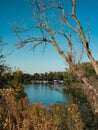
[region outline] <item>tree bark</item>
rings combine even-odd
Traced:
[[[83,87],[84,92],[88,98],[89,101],[91,105],[94,112],[94,113],[98,113],[98,93],[96,88],[90,84],[89,83],[86,77],[83,77],[82,80],[85,85]]]
[[[79,35],[80,38],[86,50],[87,55],[91,62],[97,76],[98,76],[98,66],[97,62],[92,55],[90,50],[89,47],[89,41],[86,40],[85,34],[82,28],[81,24],[78,19],[76,15],[76,0],[72,0],[72,17],[77,26],[77,29],[75,29],[71,27],[70,28]]]

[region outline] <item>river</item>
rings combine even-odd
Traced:
[[[49,104],[62,103],[68,103],[69,100],[67,95],[63,95],[62,93],[63,85],[55,83],[55,84],[50,85],[44,84],[33,84],[25,85],[25,91],[30,102],[30,104],[32,104],[36,102],[39,102],[45,106],[48,106]]]

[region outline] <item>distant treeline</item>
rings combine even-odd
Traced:
[[[60,80],[64,80],[64,76],[65,72],[51,72],[47,73],[48,72],[44,73],[40,73],[42,74],[36,73],[31,76],[31,80],[34,81],[32,80],[37,81],[49,81]]]
[[[72,72],[70,71],[72,70],[68,70],[64,72],[52,72],[40,73],[36,73],[32,74],[24,73],[20,70],[18,70],[12,73],[12,72],[9,68],[9,71],[7,66],[7,70],[6,68],[4,72],[3,70],[0,77],[0,87],[3,86],[7,85],[5,84],[9,85],[10,85],[10,84],[13,80],[19,82],[17,83],[28,84],[33,82],[33,81],[37,82],[35,81],[52,81],[57,80],[64,81],[66,86],[67,86],[72,83],[73,83],[73,82],[75,78]],[[90,78],[90,80],[91,82],[91,78],[95,77],[96,78],[97,78],[95,73],[92,67],[91,63],[87,62],[89,63],[83,63],[79,65],[80,67],[80,69],[82,69],[83,76],[88,76],[86,77]],[[4,66],[1,66],[1,68],[4,68]]]
[[[17,80],[22,83],[25,84],[31,83],[31,81],[49,81],[60,80],[64,80],[64,76],[65,72],[52,72],[46,73],[48,72],[44,73],[34,73],[33,75],[25,73],[21,72],[23,71],[17,70],[19,71],[16,71],[12,73],[8,72],[3,74],[2,78],[2,82],[6,83],[7,85],[8,83],[8,82],[14,79]]]

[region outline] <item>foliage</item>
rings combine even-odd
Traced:
[[[24,74],[23,72],[22,79],[22,83],[24,84],[28,84],[32,81],[31,80],[32,75],[27,73]]]
[[[4,58],[5,57],[3,53],[3,46],[4,46],[3,40],[1,39],[1,37],[0,37],[0,66],[3,65],[4,62]],[[0,70],[2,70],[0,69]],[[1,73],[1,71],[0,72]]]
[[[94,86],[96,88],[96,92],[98,88],[98,76],[96,76],[96,74],[91,63],[89,62],[84,62],[80,64],[78,64],[78,67],[82,76],[83,77],[87,77],[88,80],[90,84]],[[98,64],[98,61],[97,62]]]
[[[97,115],[94,114],[92,110],[92,108],[88,100],[87,99],[87,98],[84,94],[82,90],[77,88],[78,89],[74,88],[71,88],[70,92],[68,92],[71,97],[71,98],[73,102],[74,103],[78,105],[79,111],[81,114],[84,125],[84,129],[89,130],[93,130],[97,129],[98,125],[98,119]]]
[[[91,76],[96,78],[97,77],[93,67],[91,63],[89,62],[84,62],[82,63],[77,65],[80,70],[81,70],[82,76],[86,77],[90,77]],[[97,61],[97,63],[98,63],[98,62]]]
[[[97,77],[95,72],[93,68],[91,63],[89,62],[84,62],[80,64],[77,64],[77,68],[78,68],[82,76],[83,77],[87,77],[87,78],[91,84],[92,84],[96,87],[98,88],[98,84],[97,86],[98,82]],[[71,69],[67,70],[64,74],[64,84],[63,82],[64,86],[68,87],[69,86],[77,88],[82,88],[82,83],[81,79],[80,79],[77,77],[76,76],[72,70]]]
[[[74,76],[71,70],[68,70],[65,74],[65,78],[64,82],[65,88],[63,91],[63,93],[65,93],[69,94],[69,98],[70,97],[72,102],[78,105],[79,111],[81,114],[84,125],[84,129],[87,130],[96,130],[98,126],[98,117],[94,112],[93,114],[93,110],[89,101],[87,97],[84,93],[83,88],[82,90],[83,86],[82,82],[78,81],[77,77]],[[81,63],[83,64],[79,65],[78,66],[82,73],[82,76],[85,76],[83,77],[87,76],[90,81],[91,82],[93,83],[92,84],[98,88],[98,83],[97,78],[95,74],[94,70],[91,64],[92,63]],[[92,80],[91,79],[94,79]]]
[[[63,82],[64,86],[66,86],[72,85],[72,83],[76,82],[76,78],[73,74],[72,70],[69,70],[65,72],[64,79],[64,84]]]
[[[3,47],[5,44],[0,36],[0,88],[3,88],[5,85],[5,81],[3,77],[3,75],[6,71],[7,69],[8,71],[8,67],[4,64],[5,60],[5,55],[3,53]]]
[[[74,75],[72,70],[69,70],[65,72],[63,84],[67,90],[68,91],[69,89],[69,92],[71,88],[81,88],[82,86],[81,82],[79,81],[75,75]]]
[[[19,99],[26,96],[25,91],[24,93],[24,88],[22,78],[23,74],[22,71],[15,71],[13,74],[12,78],[9,82],[8,85],[9,83],[9,87],[10,85],[12,89],[13,88],[15,91],[17,99]]]
[[[74,104],[66,106],[67,105],[53,105],[48,109],[47,109],[39,103],[36,103],[31,106],[29,104],[27,99],[25,98],[21,98],[20,100],[16,100],[15,91],[11,88],[9,89],[4,89],[0,90],[0,130],[83,130],[83,125],[80,114],[78,108],[78,106]]]
[[[64,76],[64,72],[51,72],[47,73],[48,72],[44,73],[34,73],[32,76],[32,80],[36,80],[35,81],[37,80],[42,81],[47,80],[48,81],[59,80],[63,80]]]
[[[23,117],[22,118],[23,114],[21,113],[24,113],[26,109],[27,107],[28,109],[28,103],[26,98],[22,99],[21,97],[21,99],[17,101],[16,98],[16,92],[11,88],[9,89],[1,89],[0,92],[0,130],[15,130],[16,127],[16,129],[17,130],[17,128],[21,128],[20,127],[19,125],[21,124],[20,120],[21,121]],[[25,105],[26,103],[26,107]]]

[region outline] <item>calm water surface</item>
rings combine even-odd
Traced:
[[[46,106],[50,105],[48,104],[61,103],[67,103],[68,101],[69,100],[67,95],[63,95],[61,92],[63,88],[64,87],[60,84],[47,85],[45,84],[31,84],[29,85],[25,85],[25,91],[27,94],[28,98],[30,102],[30,104],[32,104],[36,102],[39,102]]]

